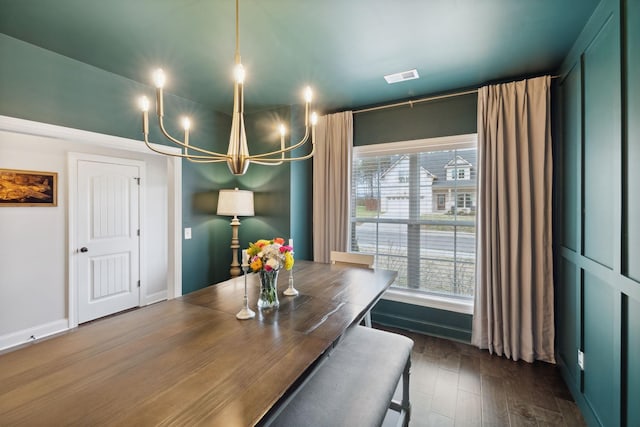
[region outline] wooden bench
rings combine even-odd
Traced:
[[[410,355],[414,342],[405,336],[360,326],[355,326],[350,329],[315,371],[292,395],[289,400],[267,425],[287,427],[338,427],[342,426],[357,427],[369,427],[387,425],[390,419],[395,418],[395,425],[408,426],[410,416],[409,385]],[[392,400],[401,377],[403,381],[402,400],[399,402]]]

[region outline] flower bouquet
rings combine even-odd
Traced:
[[[284,239],[275,237],[272,241],[263,239],[249,244],[249,248],[246,251],[248,258],[249,266],[253,272],[259,272],[261,288],[258,303],[259,308],[274,308],[279,306],[277,291],[277,279],[279,270],[283,268],[290,271],[294,264],[293,247],[284,244]]]

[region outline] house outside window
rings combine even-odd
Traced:
[[[475,287],[475,241],[477,186],[477,136],[472,134],[449,137],[355,147],[353,153],[351,211],[350,220],[351,234],[350,251],[375,254],[377,267],[398,271],[398,278],[393,286],[420,294],[472,299]]]
[[[461,156],[457,156],[450,160],[445,167],[447,180],[471,180],[471,172],[472,166],[467,159]]]

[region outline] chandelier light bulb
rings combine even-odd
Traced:
[[[190,129],[191,123],[189,118],[187,117],[183,117],[182,120],[182,125],[184,130],[187,131]]]
[[[244,82],[245,76],[245,72],[244,67],[240,64],[236,64],[235,68],[234,69],[234,75],[235,81],[239,84],[243,84]]]
[[[308,86],[307,86],[304,91],[304,98],[306,103],[310,103],[312,101],[313,95],[312,89]]]
[[[318,120],[318,116],[316,112],[312,112],[311,117],[311,125],[314,126],[317,124]]]
[[[279,130],[281,137],[284,137],[286,133],[286,129],[284,125],[282,124],[279,125]]]
[[[139,103],[140,109],[144,112],[148,112],[150,107],[149,100],[146,96],[143,96],[139,98]]]
[[[155,86],[159,89],[163,88],[165,84],[166,81],[166,77],[162,69],[157,69],[154,73],[153,77]]]

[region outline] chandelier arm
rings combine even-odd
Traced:
[[[306,155],[297,157],[289,157],[282,159],[282,161],[289,162],[291,162],[299,160],[306,160],[312,158],[316,151],[316,130],[315,126],[311,128],[311,152]],[[269,162],[269,159],[263,159],[263,160],[268,162],[272,165],[274,163]],[[277,159],[272,159],[275,160]]]
[[[184,158],[191,161],[201,163],[224,162],[227,160],[225,159],[214,159],[209,156],[199,156],[187,155],[180,153],[175,153],[167,152],[158,149],[152,146],[148,140],[148,135],[144,134],[144,141],[148,149],[159,154],[168,156]]]
[[[228,160],[224,159],[212,159],[214,158],[208,159],[200,159],[194,158],[190,155],[185,157],[187,160],[193,163],[216,163],[225,162]]]
[[[309,126],[305,126],[306,131],[304,137],[297,143],[289,147],[282,149],[260,154],[251,155],[250,158],[253,162],[253,159],[262,159],[265,157],[267,157],[286,153],[296,149],[304,145],[308,141],[310,133],[309,130]],[[312,141],[313,143],[313,138]],[[274,160],[276,159],[271,159]]]
[[[168,139],[175,144],[184,148],[193,150],[208,155],[206,156],[195,155],[186,154],[182,157],[188,158],[189,157],[198,158],[213,157],[211,156],[220,158],[220,161],[225,161],[231,157],[227,154],[223,154],[207,150],[196,146],[190,145],[178,140],[170,135],[165,129],[162,116],[158,116],[159,127],[164,136]]]
[[[275,166],[283,164],[283,159],[273,159],[278,161],[274,162],[270,162],[268,161],[272,159],[265,159],[263,160],[250,160],[251,163],[254,164],[271,166]]]
[[[289,162],[302,160],[306,160],[313,157],[315,150],[315,144],[312,150],[308,155],[293,158],[293,157],[281,159],[266,159],[260,160],[262,161],[251,160],[251,163],[266,165],[272,166],[273,165],[278,165],[284,162]],[[272,160],[275,162],[270,162]]]
[[[260,164],[265,165],[278,165],[283,162],[289,162],[302,160],[306,160],[314,156],[316,146],[315,143],[315,128],[312,131],[312,148],[311,152],[306,155],[297,157],[292,157],[280,159],[263,159],[260,161],[251,160],[252,163]]]

